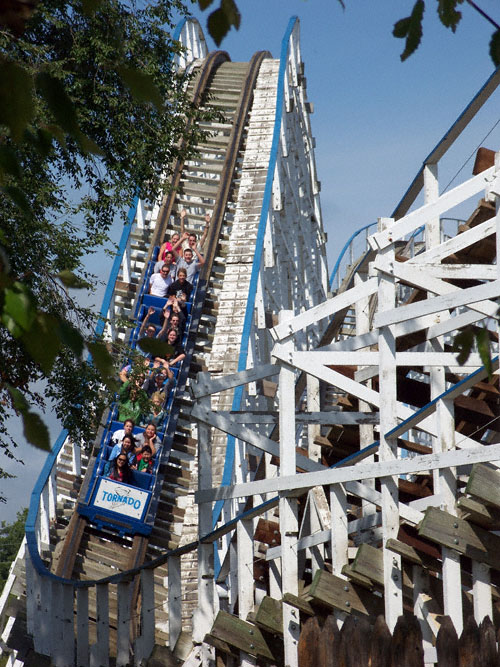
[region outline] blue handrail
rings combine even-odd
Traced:
[[[377,222],[372,222],[362,227],[352,234],[351,236],[345,244],[339,255],[331,273],[329,283],[330,281],[330,288],[332,289],[335,280],[340,267],[341,262],[344,256],[352,243],[354,239],[364,231],[377,224]]]

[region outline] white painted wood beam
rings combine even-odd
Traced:
[[[289,321],[278,325],[270,330],[273,337],[276,341],[281,341],[291,336],[295,333],[311,325],[315,325],[321,320],[332,315],[336,312],[344,309],[352,305],[359,299],[370,295],[376,292],[377,288],[377,279],[373,278],[334,297],[298,315]]]
[[[212,379],[209,374],[199,374],[197,383],[192,386],[192,394],[194,398],[199,398],[216,393],[242,385],[279,374],[280,370],[278,366],[271,364],[265,364],[231,374],[218,378]]]
[[[500,460],[500,444],[487,445],[436,454],[432,454],[390,461],[367,464],[357,464],[353,466],[337,468],[332,468],[312,473],[302,473],[297,475],[257,481],[236,486],[219,487],[215,489],[200,491],[194,494],[196,502],[210,502],[232,498],[268,493],[287,492],[291,494],[302,494],[306,490],[315,486],[349,482],[382,477],[389,475],[396,475],[420,473],[430,470],[464,466],[490,461]]]
[[[494,166],[484,171],[442,195],[435,201],[421,207],[399,220],[390,228],[374,234],[368,239],[373,250],[385,248],[393,242],[403,238],[426,223],[431,218],[438,216],[469,198],[484,190],[494,173]]]

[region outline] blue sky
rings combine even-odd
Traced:
[[[315,105],[311,120],[313,133],[316,138],[316,156],[321,192],[324,225],[329,237],[328,252],[330,270],[343,245],[353,231],[381,216],[389,216],[426,157],[494,69],[487,51],[492,29],[467,3],[460,6],[465,18],[454,35],[439,23],[434,8],[438,2],[428,0],[423,41],[417,53],[402,64],[399,55],[403,49],[403,42],[392,37],[392,24],[410,12],[413,3],[399,0],[346,0],[345,11],[336,0],[237,0],[243,16],[240,30],[231,32],[221,45],[235,61],[247,61],[255,51],[266,49],[279,58],[281,40],[291,15],[297,15],[301,23],[301,45],[309,98]],[[7,505],[0,505],[0,519],[12,520],[20,507],[27,505],[32,487],[45,456],[22,444],[18,451],[27,464],[21,469],[2,460],[2,465],[18,475],[18,480],[3,480],[2,490],[9,500]],[[486,108],[445,160],[439,176],[445,185],[475,150],[500,117],[500,95],[495,92]],[[101,280],[106,281],[111,267],[111,259],[101,254],[90,259],[89,270],[100,271]],[[498,20],[500,13],[494,0],[481,0],[481,7]],[[500,145],[500,124],[483,145],[493,149]],[[201,13],[195,5],[193,11],[205,29],[208,12]],[[468,163],[460,175],[461,180],[470,176],[472,163]],[[117,225],[114,231],[117,241],[122,229]],[[51,423],[55,441],[58,425]],[[94,300],[99,304],[102,297],[101,289]],[[207,37],[210,50],[216,46]]]

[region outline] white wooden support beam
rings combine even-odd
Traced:
[[[486,238],[495,233],[495,218],[493,217],[470,229],[444,242],[433,248],[429,249],[415,257],[408,260],[407,264],[426,263],[433,264],[437,267],[443,259],[464,249]]]
[[[318,322],[327,317],[354,304],[358,299],[366,297],[376,292],[377,288],[377,279],[373,278],[360,285],[352,288],[298,315],[289,321],[279,324],[271,330],[271,334],[276,341],[283,341],[297,332],[311,325],[317,325]]]
[[[198,606],[193,616],[193,638],[195,642],[202,643],[206,634],[210,632],[214,619],[215,588],[214,583],[214,546],[210,543],[200,543],[198,547]],[[198,487],[200,491],[212,488],[212,480],[211,433],[207,423],[200,422],[198,428]],[[212,529],[212,507],[210,502],[201,502],[198,509],[199,519],[199,537],[208,534]],[[210,412],[211,401],[208,394],[199,401],[199,409]],[[197,375],[201,382],[208,382],[209,374],[201,373]]]
[[[445,193],[435,201],[423,206],[402,218],[389,228],[376,233],[369,238],[369,243],[373,249],[381,249],[404,237],[426,223],[430,219],[438,216],[462,202],[484,190],[494,171],[494,167],[491,167],[451,190]]]
[[[78,588],[76,593],[77,597],[76,640],[77,638],[76,653],[78,667],[89,667],[89,599],[88,588]]]
[[[38,635],[39,642],[34,644],[36,651],[46,655],[52,655],[54,627],[54,622],[53,613],[55,610],[52,605],[52,581],[47,577],[40,577],[40,623]]]
[[[117,667],[126,667],[130,662],[130,630],[131,618],[130,595],[130,584],[127,580],[117,583],[117,648],[116,663]]]
[[[320,384],[318,379],[310,375],[307,375],[307,410],[311,413],[318,415],[321,409],[320,402]],[[308,426],[308,444],[309,456],[312,460],[320,462],[321,460],[321,446],[315,443],[315,439],[321,433],[320,422],[314,419]],[[299,422],[296,414],[296,422]]]
[[[263,379],[279,374],[279,367],[273,364],[265,364],[231,374],[219,378],[211,379],[210,374],[202,373],[198,374],[198,381],[192,386],[191,390],[192,394],[195,399],[230,389],[251,382],[255,382],[256,380]]]
[[[436,202],[439,198],[438,167],[437,163],[426,164],[423,171],[424,187],[424,201],[426,205]],[[440,225],[439,213],[427,219],[425,225],[425,239],[426,249],[436,246],[441,242]]]
[[[274,456],[279,456],[279,447],[276,442],[256,432],[241,425],[235,424],[229,419],[224,418],[220,413],[213,412],[208,405],[202,405],[198,403],[193,406],[191,413],[191,417],[198,420],[201,424],[210,425],[232,435],[253,445],[259,449],[268,453]],[[297,455],[297,464],[305,470],[311,471],[325,469],[321,464],[312,461],[306,457]]]
[[[140,652],[136,648],[135,662],[137,667],[141,664],[141,660],[148,660],[153,650],[155,641],[155,601],[154,578],[154,570],[149,568],[141,570],[141,623]]]
[[[62,633],[60,654],[61,656],[61,667],[65,667],[70,664],[73,659],[74,661],[75,645],[74,610],[74,590],[72,585],[68,584],[62,584],[61,594],[62,610],[61,617]]]
[[[181,560],[181,556],[170,556],[168,560],[168,616],[169,638],[169,649],[173,651],[178,638],[182,630],[182,587]]]
[[[79,477],[81,474],[81,442],[71,442],[71,446],[72,458],[71,457],[72,472],[75,476]]]
[[[345,352],[326,352],[311,351],[307,352],[293,352],[289,358],[292,365],[303,365],[307,359],[315,364],[326,366],[330,365],[337,366],[371,366],[378,367],[378,352],[367,351]],[[404,366],[412,368],[418,367],[449,366],[457,366],[457,354],[444,352],[420,352],[406,351],[394,353],[394,362],[396,366]],[[463,368],[476,368],[482,365],[479,354],[472,353]]]
[[[483,301],[497,298],[500,294],[500,280],[497,280],[472,287],[459,290],[429,299],[385,311],[379,311],[374,319],[374,326],[379,327],[390,325],[406,320],[423,316],[449,309],[465,306],[471,308],[473,304],[479,305],[483,311]]]
[[[432,276],[417,264],[409,265],[397,262],[393,264],[389,264],[382,259],[375,261],[374,266],[379,270],[390,274],[405,283],[440,296],[458,294],[464,290],[443,280]],[[467,306],[485,316],[493,316],[496,312],[496,304],[490,301],[478,302],[474,303],[471,301]],[[472,272],[470,277],[477,281],[477,276]],[[462,273],[459,278],[467,278]]]
[[[330,502],[332,522],[331,537],[332,570],[335,575],[342,577],[342,569],[344,565],[348,564],[348,523],[347,510],[348,510],[345,486],[341,484],[333,484],[329,486],[330,496]]]
[[[48,482],[46,483],[42,491],[40,498],[39,516],[40,520],[40,540],[41,544],[39,545],[41,549],[48,548],[50,541],[50,503],[49,496],[50,498]]]
[[[321,379],[356,397],[361,399],[370,404],[379,407],[381,399],[379,393],[321,364],[315,363],[313,358],[309,357],[303,358],[299,357],[300,353],[292,353],[293,362],[296,367]],[[434,425],[434,417],[428,418],[427,416],[434,412],[435,406],[427,406],[425,416],[422,411],[415,412],[403,404],[398,402],[397,405],[397,415],[399,419],[405,420],[409,420],[413,418],[418,422],[420,428],[432,434],[436,432]],[[290,355],[284,355],[280,346],[275,346],[273,353],[276,357],[286,363]],[[408,429],[415,425],[408,423]],[[406,427],[402,432],[407,431]],[[424,420],[420,417],[426,417]],[[479,381],[478,377],[475,382]]]
[[[249,613],[253,611],[254,605],[254,588],[253,565],[254,550],[253,547],[253,519],[248,520],[242,520],[237,523],[237,550],[238,586],[238,610],[239,618],[246,621]]]
[[[282,492],[288,495],[301,495],[308,489],[316,486],[359,481],[387,476],[392,476],[412,474],[430,470],[452,467],[469,466],[477,463],[500,460],[500,444],[487,445],[436,454],[423,455],[410,458],[392,460],[369,464],[359,463],[355,465],[326,469],[312,473],[302,473],[298,475],[256,481],[235,486],[220,487],[196,492],[194,499],[198,502],[225,500],[225,499],[270,493]]]
[[[370,314],[369,310],[370,304],[370,300],[367,298],[357,301],[355,305],[356,327],[356,331],[357,337],[363,337],[369,334],[370,326]],[[371,444],[374,440],[374,432],[373,425],[367,422],[360,422],[359,429],[359,448],[362,449]],[[363,516],[368,516],[374,514],[376,510],[375,506],[368,501],[362,500],[362,510]],[[369,412],[370,408],[369,404],[360,399],[358,402],[358,407],[360,411]],[[354,277],[355,285],[365,281],[367,276],[356,273]],[[368,388],[372,389],[371,379],[367,379],[367,384]],[[366,459],[367,463],[374,461],[374,455]],[[374,487],[374,481],[368,481],[364,483]],[[374,335],[378,332],[373,332],[374,336],[374,343],[378,342]],[[363,534],[360,538],[363,539]]]
[[[26,621],[28,634],[33,636],[36,646],[39,627],[38,621],[41,615],[38,612],[40,583],[38,575],[32,564],[29,552],[26,548],[24,556],[26,583]]]
[[[295,384],[294,371],[282,366],[279,377],[279,407],[280,417],[279,421],[280,433],[279,453],[280,457],[280,477],[296,475],[295,426]],[[282,572],[282,596],[287,592],[298,596],[298,558],[295,546],[298,536],[298,500],[294,498],[289,498],[284,495],[280,497],[280,527],[282,546],[281,568]],[[290,667],[298,667],[298,643],[300,632],[300,624],[297,609],[284,602],[282,606],[283,616],[284,662]],[[285,324],[294,314],[290,311],[281,311],[280,316],[280,325]],[[285,346],[285,351],[292,350],[293,344],[290,340]]]
[[[417,268],[426,275],[436,279],[447,280],[459,279],[486,280],[494,280],[498,278],[498,273],[496,265],[480,264],[439,264],[421,261],[416,261],[410,265],[409,261],[404,264],[405,268],[411,269]]]
[[[64,629],[62,617],[63,616],[62,585],[60,582],[49,579],[52,588],[50,621],[51,625],[50,644],[50,650],[48,654],[54,663],[55,667],[62,667],[61,647],[62,643]]]
[[[493,608],[491,590],[491,583],[490,566],[472,559],[473,595],[474,618],[478,624],[488,616],[491,620],[493,617]]]
[[[50,472],[49,477],[47,481],[48,493],[48,503],[49,525],[49,535],[50,533],[50,524],[56,520],[57,494],[57,481],[56,479],[57,467],[53,466]]]
[[[107,584],[96,584],[96,629],[97,639],[96,644],[92,646],[91,653],[91,667],[109,667],[109,601],[108,596],[109,592],[109,588]]]
[[[402,579],[401,558],[385,547],[388,539],[397,539],[400,522],[398,508],[398,479],[394,476],[385,476],[381,478],[383,545],[384,590],[385,616],[389,629],[393,631],[398,618],[403,613],[402,594]],[[398,424],[397,415],[396,339],[390,326],[381,326],[379,330],[379,390],[383,400],[379,406],[380,420],[380,435],[379,460],[383,462],[392,461],[397,458],[397,438],[386,436]],[[396,287],[394,277],[382,273],[379,277],[378,298],[378,310],[382,313],[394,307],[396,302]],[[388,262],[394,262],[394,247],[391,243],[380,252]],[[381,219],[379,223],[381,231],[385,229],[389,234],[394,221],[390,219]]]
[[[379,424],[378,412],[345,412],[341,410],[329,410],[325,412],[296,412],[295,419],[297,424],[316,425],[334,425]],[[274,424],[278,422],[278,412],[246,412],[222,411],[217,411],[217,415],[221,416],[237,424]]]

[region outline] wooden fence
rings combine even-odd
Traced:
[[[300,635],[298,650],[299,667],[424,667],[424,654],[421,628],[418,619],[412,614],[400,616],[392,634],[381,615],[372,626],[365,617],[348,616],[339,631],[335,617],[331,614],[322,620],[317,616],[311,617],[305,622]],[[437,663],[438,667],[497,667],[500,663],[500,654],[497,644],[498,631],[487,616],[479,626],[471,615],[467,620],[462,633],[459,639],[449,616],[443,616],[436,642]]]

